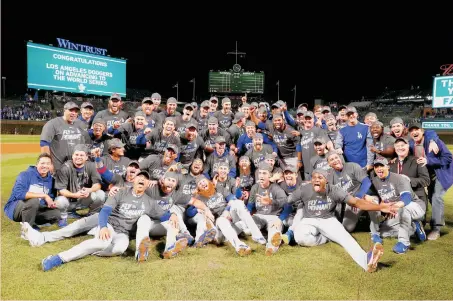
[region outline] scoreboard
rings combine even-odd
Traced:
[[[241,70],[237,72],[233,71],[213,71],[209,72],[209,93],[237,93],[260,94],[264,94],[264,72],[248,72]]]

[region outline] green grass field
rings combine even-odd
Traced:
[[[410,251],[404,255],[397,255],[391,251],[396,239],[384,240],[385,252],[380,270],[372,274],[365,273],[338,244],[331,243],[311,248],[284,246],[272,257],[265,257],[263,247],[248,240],[254,251],[249,257],[239,258],[230,246],[219,247],[211,245],[204,249],[188,249],[174,259],[164,260],[158,256],[163,247],[162,241],[157,242],[148,262],[140,265],[134,261],[135,241],[131,242],[129,250],[122,257],[106,258],[91,256],[69,263],[49,272],[43,272],[40,266],[41,260],[47,256],[66,250],[90,237],[84,235],[34,248],[20,238],[20,226],[2,214],[1,257],[1,298],[10,300],[57,299],[137,300],[150,299],[226,299],[230,300],[259,299],[331,299],[444,299],[451,299],[453,295],[453,188],[445,196],[446,225],[439,240],[420,244],[414,240]],[[2,208],[8,198],[18,173],[34,163],[37,154],[11,154],[2,156],[1,177]],[[369,235],[366,231],[352,234],[366,251],[370,246]],[[54,225],[45,230],[58,229]]]
[[[0,135],[0,143],[32,143],[36,142],[39,143],[40,136],[38,135]]]

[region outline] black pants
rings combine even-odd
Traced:
[[[28,222],[32,226],[36,224],[38,225],[48,223],[53,223],[57,222],[60,218],[61,214],[59,209],[40,208],[40,202],[38,198],[34,198],[25,201],[19,200],[14,211],[13,217],[14,221],[19,222]]]

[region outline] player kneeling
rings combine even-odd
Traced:
[[[323,170],[317,169],[312,172],[312,185],[306,185],[296,190],[289,198],[289,202],[293,202],[300,201],[303,208],[303,217],[294,229],[294,238],[297,243],[302,246],[314,246],[324,244],[330,240],[339,244],[347,251],[356,263],[362,267],[365,271],[372,272],[376,270],[378,262],[383,254],[383,247],[381,243],[375,243],[371,251],[367,253],[363,250],[357,242],[338,220],[335,216],[335,209],[338,203],[344,202],[351,206],[364,210],[373,211],[380,211],[395,214],[398,209],[388,204],[382,203],[378,205],[364,200],[353,197],[340,188],[328,185],[327,180],[327,172]]]
[[[88,255],[107,256],[117,256],[123,254],[129,246],[129,236],[130,232],[140,216],[146,215],[155,220],[165,221],[170,219],[173,223],[177,222],[177,217],[169,212],[162,210],[160,206],[144,193],[149,184],[149,175],[147,171],[142,171],[135,177],[133,187],[122,189],[114,196],[108,198],[99,215],[98,221],[98,225],[95,229],[95,237],[85,241],[74,247],[58,254],[49,256],[42,261],[42,270],[47,271],[66,263],[82,258]]]

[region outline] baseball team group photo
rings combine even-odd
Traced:
[[[232,69],[199,71],[190,79],[178,79],[166,88],[162,83],[174,79],[176,75],[163,73],[153,85],[154,72],[141,75],[140,57],[112,43],[107,39],[94,40],[87,38],[56,38],[57,46],[35,36],[35,41],[9,38],[26,66],[22,74],[2,66],[1,139],[1,298],[10,300],[165,299],[223,299],[227,300],[284,299],[380,299],[446,300],[453,297],[453,64],[443,64],[419,77],[427,85],[405,87],[397,82],[371,97],[353,98],[324,86],[317,92],[300,78],[288,79],[270,67],[259,72],[250,70],[259,66],[261,48],[248,44],[252,57],[251,63],[237,45],[226,59],[202,64],[223,68],[233,60]],[[132,74],[150,77],[151,82],[146,89],[131,88],[137,80]],[[130,56],[120,58],[121,51]]]

